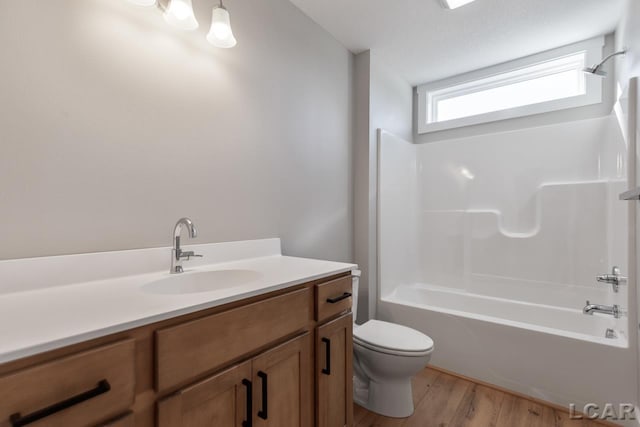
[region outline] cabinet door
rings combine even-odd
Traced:
[[[254,427],[313,427],[313,416],[312,407],[313,399],[312,378],[313,372],[311,335],[307,333],[272,349],[253,359],[254,417]]]
[[[222,427],[243,427],[251,415],[251,366],[251,362],[246,362],[182,390],[164,399],[158,403],[158,427],[207,427],[211,426]]]
[[[352,372],[352,315],[350,314],[318,327],[316,331],[316,369],[317,427],[339,427],[352,426],[353,418],[352,389],[353,385]]]

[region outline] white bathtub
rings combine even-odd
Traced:
[[[628,403],[629,397],[635,395],[633,381],[628,381],[634,361],[634,352],[629,348],[626,334],[616,326],[624,322],[600,315],[588,316],[583,314],[580,309],[518,301],[510,294],[508,299],[420,284],[397,286],[394,292],[382,296],[378,302],[378,315],[380,319],[407,325],[428,334],[436,342],[431,364],[436,366],[543,400],[567,407],[572,403],[583,406],[588,403]],[[615,328],[619,337],[609,340],[603,336],[607,328]],[[541,291],[540,301],[550,297]]]
[[[497,323],[514,327],[624,348],[628,347],[625,318],[621,321],[605,315],[596,315],[588,316],[582,313],[583,303],[577,302],[571,308],[560,306],[558,300],[562,301],[557,292],[545,292],[538,287],[538,297],[526,296],[520,299],[513,292],[514,285],[508,286],[512,292],[499,296],[472,293],[467,291],[421,284],[398,286],[394,293],[385,298],[386,301],[482,321]],[[604,297],[599,299],[600,290],[593,290],[589,298],[593,301],[602,301]],[[607,329],[613,329],[618,337],[613,339],[604,337]],[[495,286],[492,290],[499,295],[500,286]],[[523,286],[525,290],[531,286]]]

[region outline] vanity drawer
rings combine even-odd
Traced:
[[[135,340],[124,340],[115,343],[90,350],[0,377],[0,427],[11,427],[13,419],[40,419],[30,422],[28,426],[92,426],[127,411],[134,401],[135,385]]]
[[[343,312],[350,310],[352,305],[352,276],[347,276],[326,283],[320,284],[316,286],[316,321],[322,321]]]
[[[313,295],[310,287],[296,291],[171,327],[156,331],[156,388],[160,391],[183,383],[202,374],[213,370],[282,338],[290,335],[307,327],[313,319]]]

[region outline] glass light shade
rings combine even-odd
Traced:
[[[188,30],[195,30],[199,26],[194,14],[191,0],[170,0],[170,3],[164,13],[164,18],[167,23],[181,29]]]
[[[211,28],[207,36],[207,40],[214,46],[222,48],[233,48],[237,43],[232,31],[230,21],[230,17],[228,11],[223,7],[216,7],[213,11]]]
[[[157,0],[130,0],[128,1],[135,5],[140,6],[148,7],[149,6],[155,6],[157,2]]]

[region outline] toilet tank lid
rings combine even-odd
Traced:
[[[432,349],[434,345],[433,340],[426,335],[414,329],[404,326],[392,323],[376,320],[370,320],[365,323],[355,328],[353,334],[355,339],[371,345],[385,349],[407,352],[424,352]]]

